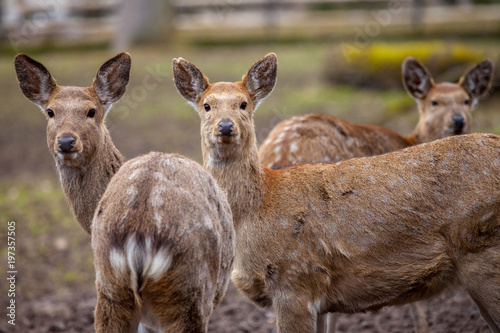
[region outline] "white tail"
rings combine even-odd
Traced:
[[[373,125],[355,125],[333,116],[317,114],[298,116],[285,120],[276,125],[260,147],[259,154],[261,161],[264,165],[273,169],[279,169],[298,164],[336,162],[355,157],[373,156],[405,148],[409,146],[450,136],[470,133],[472,110],[479,98],[487,92],[493,78],[493,63],[488,59],[476,65],[465,73],[458,83],[434,83],[429,71],[414,58],[408,57],[403,63],[402,68],[404,85],[407,91],[416,101],[419,111],[420,119],[411,136],[404,137],[388,129]]]
[[[151,153],[126,162],[110,182],[98,206],[92,226],[92,243],[96,273],[96,285],[98,296],[95,315],[95,332],[118,332],[137,331],[139,323],[151,331],[166,332],[206,332],[209,317],[224,295],[227,286],[234,253],[234,232],[230,208],[224,193],[217,185],[214,179],[198,164],[181,156],[156,153]]]
[[[336,164],[301,165],[281,170],[272,170],[262,166],[258,156],[253,118],[254,109],[272,90],[276,82],[277,56],[271,53],[252,66],[239,83],[222,82],[211,84],[198,68],[182,58],[173,60],[175,84],[181,95],[195,106],[201,119],[202,146],[204,165],[227,192],[233,215],[236,234],[236,247],[232,278],[235,284],[249,299],[262,306],[273,306],[279,332],[315,332],[317,316],[329,312],[360,312],[417,301],[434,296],[449,288],[461,285],[477,303],[483,317],[494,332],[500,332],[500,147],[500,137],[492,134],[475,134],[451,137],[380,156],[347,160]]]

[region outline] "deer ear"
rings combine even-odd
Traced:
[[[403,61],[402,68],[402,77],[404,86],[408,93],[414,98],[418,99],[422,99],[426,97],[429,91],[433,87],[434,83],[430,74],[426,68],[415,59],[412,57],[408,57]]]
[[[461,85],[474,100],[482,96],[487,92],[491,85],[493,79],[494,65],[492,61],[488,60],[484,60],[473,67],[464,74],[459,81],[459,85]]]
[[[36,61],[24,54],[18,54],[14,60],[14,64],[20,87],[24,95],[32,102],[43,108],[48,101],[50,96],[57,87],[56,81],[51,75],[49,71],[40,63]]]
[[[129,80],[131,65],[131,56],[127,53],[121,53],[107,61],[100,67],[93,82],[93,87],[100,100],[103,105],[108,106],[118,101],[124,94]]]
[[[197,67],[188,61],[182,58],[173,58],[173,68],[174,82],[179,94],[189,102],[197,110],[197,102],[209,85],[209,81]]]
[[[242,78],[242,83],[246,86],[253,101],[256,109],[259,103],[271,93],[275,85],[277,77],[277,69],[278,63],[276,54],[272,53],[268,53],[265,57],[254,64]]]

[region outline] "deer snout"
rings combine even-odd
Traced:
[[[462,115],[458,114],[456,114],[452,116],[452,120],[455,131],[460,131],[464,128],[465,124],[465,119]]]
[[[76,142],[76,139],[72,137],[65,137],[58,139],[58,147],[62,153],[68,153],[72,151],[75,146]]]
[[[231,134],[234,130],[234,123],[230,121],[220,121],[218,125],[218,131],[219,131],[221,135],[231,135]]]

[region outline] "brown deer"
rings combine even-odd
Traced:
[[[264,141],[259,150],[260,158],[263,164],[273,169],[279,169],[298,164],[335,162],[351,158],[377,155],[401,149],[409,146],[439,139],[449,136],[469,133],[471,125],[471,112],[480,97],[485,95],[492,82],[493,74],[493,63],[489,60],[485,60],[468,70],[457,83],[434,83],[429,71],[413,57],[407,57],[402,64],[403,83],[407,91],[415,100],[418,106],[420,118],[411,136],[404,137],[384,127],[373,125],[355,125],[338,118],[327,115],[313,114],[293,117],[276,125]]]
[[[206,332],[209,317],[224,295],[228,285],[234,252],[234,232],[231,211],[225,195],[211,175],[195,162],[181,156],[158,153],[151,153],[126,162],[111,180],[98,206],[92,226],[92,243],[96,273],[96,287],[98,296],[95,314],[95,332],[137,332],[139,325],[154,332]]]
[[[87,87],[59,86],[48,70],[43,65],[24,54],[17,54],[14,62],[18,80],[22,91],[29,100],[39,106],[47,119],[47,139],[49,150],[54,158],[63,190],[75,217],[84,230],[90,234],[91,224],[95,209],[110,180],[123,163],[123,157],[113,143],[105,125],[104,120],[112,105],[124,95],[129,79],[131,60],[129,53],[121,53],[104,63],[98,71],[92,85]]]
[[[261,306],[271,306],[275,313],[278,332],[315,332],[317,316],[330,312],[352,313],[373,310],[390,305],[399,305],[433,297],[445,290],[460,286],[465,289],[478,306],[483,317],[494,332],[500,331],[500,137],[492,134],[474,134],[452,137],[378,156],[352,159],[333,164],[306,164],[275,171],[261,165],[258,154],[253,116],[256,107],[274,88],[277,72],[277,56],[271,53],[253,65],[239,82],[220,82],[211,84],[197,67],[182,58],[173,59],[174,80],[179,93],[196,108],[201,119],[201,137],[204,166],[227,192],[233,215],[236,234],[236,244],[232,281],[251,300]]]

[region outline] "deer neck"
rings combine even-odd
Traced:
[[[113,143],[106,129],[105,134],[95,153],[86,162],[84,166],[78,167],[62,166],[56,158],[56,163],[62,187],[74,215],[79,223],[85,231],[89,234],[91,233],[91,226],[94,212],[108,184],[113,176],[123,164],[123,157]]]
[[[260,163],[258,156],[255,134],[252,133],[246,143],[236,147],[225,147],[209,146],[202,135],[202,148],[204,168],[212,174],[222,188],[226,191],[232,211],[235,229],[237,231],[241,225],[241,220],[250,218],[256,213],[263,200],[263,192],[264,170]],[[223,152],[224,149],[230,149],[231,153]]]

